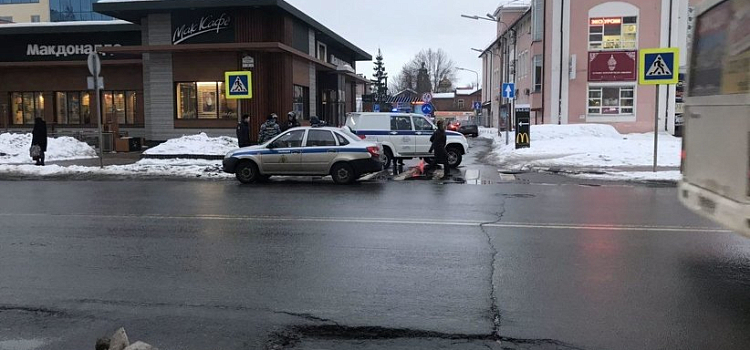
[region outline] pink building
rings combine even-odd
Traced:
[[[498,22],[498,39],[486,49],[482,55],[485,71],[485,86],[492,86],[483,97],[485,109],[494,125],[502,119],[508,109],[500,95],[499,89],[501,82],[515,82],[517,91],[515,105],[532,109],[531,121],[538,124],[601,123],[611,124],[622,132],[645,132],[653,130],[655,114],[659,121],[659,129],[674,132],[675,114],[675,86],[660,85],[658,106],[655,86],[638,85],[638,51],[645,48],[680,47],[680,72],[684,72],[687,54],[687,42],[689,6],[698,0],[637,0],[617,1],[595,0],[532,0],[529,6],[499,6],[494,15]],[[498,68],[506,74],[495,72]]]

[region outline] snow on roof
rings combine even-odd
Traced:
[[[459,95],[470,95],[475,93],[479,90],[477,89],[456,89],[456,94]]]
[[[49,27],[72,26],[86,26],[109,25],[114,25],[133,24],[127,21],[121,20],[107,20],[105,21],[77,21],[55,22],[34,22],[16,23],[0,24],[0,28],[11,28],[34,27]]]
[[[432,95],[433,99],[452,99],[455,97],[455,93],[451,92],[452,93],[433,93]]]

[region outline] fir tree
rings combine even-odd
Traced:
[[[388,96],[387,79],[387,75],[383,61],[383,57],[380,49],[378,49],[378,53],[374,65],[374,79],[371,80],[372,86],[372,90],[374,94],[374,101],[377,103],[382,103],[386,100]]]

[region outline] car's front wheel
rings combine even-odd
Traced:
[[[243,161],[236,166],[235,173],[236,177],[241,183],[246,184],[252,183],[259,179],[259,172],[257,167],[254,162],[248,161]]]
[[[452,168],[457,168],[460,164],[462,161],[462,153],[458,147],[448,147],[446,150],[448,161],[448,165]]]
[[[355,172],[351,165],[344,163],[337,163],[332,167],[331,171],[331,175],[335,183],[340,184],[348,184],[353,182],[356,178]]]

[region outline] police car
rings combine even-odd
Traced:
[[[296,127],[284,132],[263,144],[236,149],[226,154],[223,161],[223,171],[234,174],[241,183],[250,183],[261,180],[265,180],[274,175],[332,176],[334,182],[341,184],[351,183],[364,175],[381,171],[383,167],[381,146],[374,142],[363,141],[345,129],[329,127]]]
[[[429,151],[432,145],[430,138],[436,128],[434,124],[422,115],[417,114],[397,113],[362,112],[348,114],[346,125],[351,131],[364,140],[382,143],[386,166],[390,165],[392,159],[424,158],[429,161],[434,155]],[[454,168],[459,166],[462,161],[462,155],[468,151],[468,142],[463,134],[458,132],[446,130],[446,148],[449,165]]]

